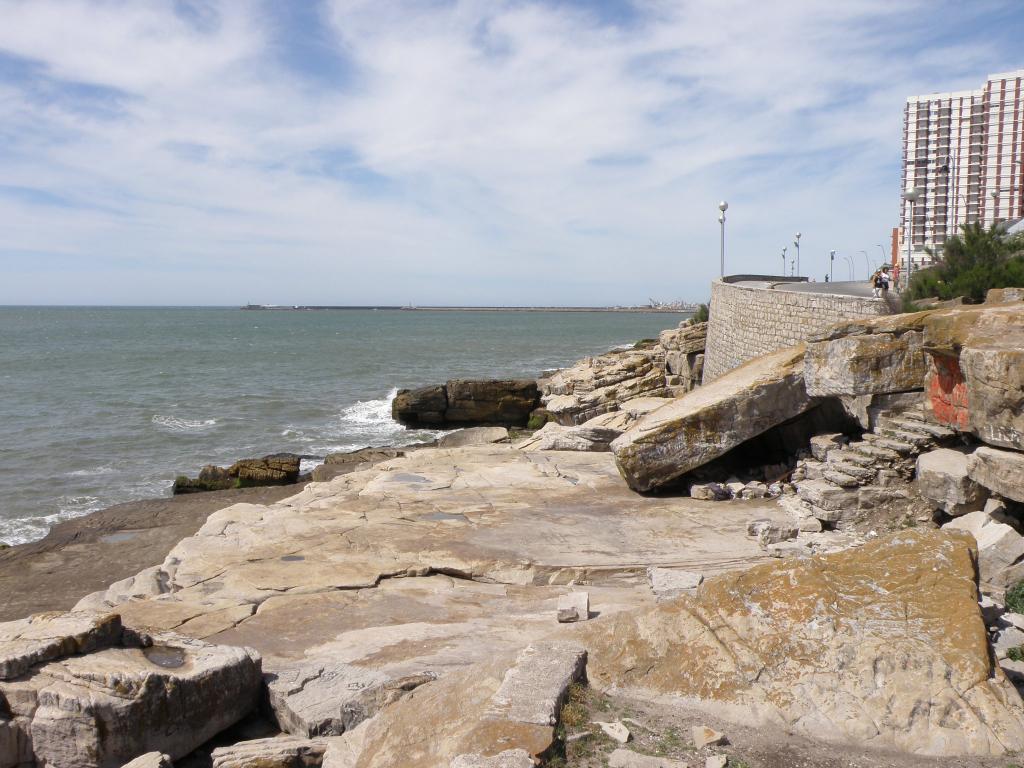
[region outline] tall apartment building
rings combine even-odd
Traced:
[[[1024,216],[1024,70],[991,75],[981,89],[919,96],[907,99],[904,122],[902,190],[917,187],[921,196],[913,206],[912,251],[915,266],[928,262],[926,246],[941,255],[942,244],[965,223],[979,221],[986,226],[998,221],[1015,221]],[[905,261],[907,234],[911,205],[906,199],[902,199],[899,245],[901,261]]]

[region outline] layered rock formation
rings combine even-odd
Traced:
[[[803,381],[804,348],[800,346],[776,352],[754,360],[648,414],[612,443],[617,465],[628,485],[635,490],[646,491],[666,483],[706,463],[767,430],[799,415],[816,403],[807,393]]]
[[[471,380],[453,379],[442,385],[411,390],[405,389],[399,390],[392,404],[392,418],[407,426],[421,428],[444,428],[495,425],[510,427],[525,427],[531,412],[538,406],[540,397],[536,382],[531,380]]]
[[[924,755],[1001,754],[1024,748],[1024,707],[1019,696],[998,668],[993,668],[977,601],[971,538],[965,536],[907,531],[848,552],[806,560],[790,560],[712,579],[699,587],[696,597],[682,596],[639,614],[624,614],[587,630],[582,640],[589,650],[588,676],[593,684],[661,695],[691,697],[736,716],[753,717],[815,738],[897,748]]]
[[[180,494],[248,487],[284,485],[297,483],[299,477],[301,457],[295,454],[279,453],[258,458],[244,459],[236,462],[227,468],[210,465],[203,467],[197,478],[177,477],[173,486],[173,494]]]
[[[249,649],[214,645],[172,633],[151,636],[122,629],[119,615],[82,612],[67,614],[40,614],[25,620],[0,624],[0,767],[35,764],[66,768],[120,765],[147,752],[165,753],[172,758],[183,757],[208,739],[240,720],[257,705],[260,685],[260,657]]]

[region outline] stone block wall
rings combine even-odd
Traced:
[[[786,290],[786,283],[780,278],[756,276],[735,276],[713,281],[703,375],[703,382],[707,383],[750,359],[796,344],[840,321],[891,314],[890,306],[881,299]],[[735,284],[740,281],[755,284]]]

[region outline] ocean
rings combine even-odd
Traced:
[[[390,403],[398,388],[440,383],[450,378],[527,377],[652,336],[684,319],[675,313],[547,312],[444,312],[385,310],[253,311],[228,308],[0,307],[0,543],[17,544],[41,538],[57,522],[122,502],[167,495],[177,474],[195,475],[202,466],[284,451],[317,457],[367,446],[400,445],[433,440],[437,433],[404,428],[390,419]]]

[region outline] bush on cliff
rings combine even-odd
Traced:
[[[988,289],[1024,286],[1024,235],[1005,236],[998,224],[986,229],[977,222],[961,226],[962,233],[951,237],[944,245],[941,261],[934,266],[919,271],[912,276],[907,297],[911,301],[932,297],[946,300],[961,297],[970,302],[982,302]]]
[[[708,305],[703,303],[698,306],[696,313],[690,318],[689,325],[695,325],[703,322],[707,322],[709,318],[709,309]]]

